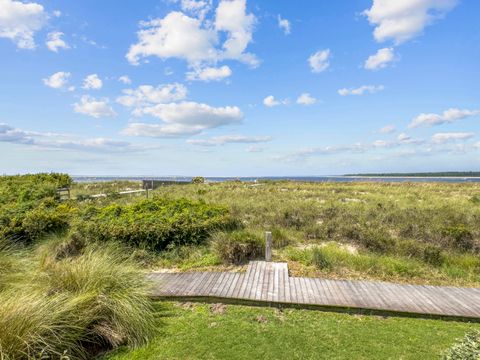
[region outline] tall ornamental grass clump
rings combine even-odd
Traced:
[[[212,205],[199,201],[192,201],[184,199],[172,200],[166,199],[143,200],[132,205],[112,205],[102,208],[87,208],[84,218],[77,224],[77,230],[89,240],[98,241],[120,241],[130,246],[140,247],[153,250],[163,250],[170,245],[200,244],[215,230],[235,228],[237,222],[231,217],[227,208],[223,206]]]
[[[92,358],[96,353],[122,345],[137,346],[146,342],[155,333],[155,316],[151,301],[147,295],[148,285],[143,274],[136,266],[120,249],[109,247],[87,247],[82,254],[57,260],[49,254],[40,254],[35,268],[24,273],[24,280],[19,284],[13,284],[6,290],[0,293],[0,359],[10,360],[17,359],[59,359],[83,359]]]

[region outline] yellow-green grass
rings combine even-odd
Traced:
[[[274,260],[288,261],[293,274],[339,278],[362,278],[443,285],[480,286],[480,184],[419,183],[308,183],[282,182],[242,183],[233,182],[160,187],[150,195],[160,198],[202,200],[208,203],[226,205],[241,225],[243,231],[262,237],[264,231],[273,231],[275,249]],[[182,270],[203,270],[228,265],[219,260],[223,257],[215,251],[215,247],[207,243],[199,247],[175,248],[149,257],[148,265],[154,268],[167,267]],[[331,243],[329,256],[333,264],[326,268],[315,267],[311,260],[311,248]],[[125,196],[120,199],[101,199],[98,204],[137,202],[138,198]],[[344,250],[346,245],[354,252],[336,251],[335,247]]]
[[[461,338],[468,330],[480,328],[478,324],[426,319],[340,314],[309,310],[260,308],[232,305],[177,303],[167,303],[168,309],[164,314],[161,327],[161,334],[148,344],[135,350],[121,349],[117,352],[106,355],[102,360],[219,359],[363,359],[439,359],[457,338]]]

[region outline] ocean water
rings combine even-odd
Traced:
[[[248,182],[252,182],[266,180],[284,180],[310,182],[440,182],[457,183],[480,182],[480,177],[381,177],[347,176],[295,176],[285,177],[280,176],[276,177],[205,177],[207,182],[221,182],[237,180]],[[193,177],[175,176],[73,176],[74,182],[91,182],[114,181],[127,180],[131,181],[152,180],[157,180],[187,182],[191,181]]]

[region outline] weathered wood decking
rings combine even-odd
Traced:
[[[382,282],[335,280],[293,277],[289,277],[287,264],[261,261],[251,261],[246,273],[222,272],[166,273],[152,273],[148,276],[154,283],[151,296],[158,298],[193,299],[212,299],[246,303],[251,302],[278,305],[316,306],[326,308],[361,309],[381,312],[471,318],[480,319],[480,289],[397,284]]]

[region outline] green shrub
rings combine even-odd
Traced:
[[[365,226],[367,227],[363,227],[360,233],[359,242],[369,250],[379,253],[386,253],[393,250],[395,247],[395,242],[390,236],[387,231],[381,228],[377,227],[369,227]]]
[[[292,238],[287,235],[286,231],[280,228],[273,228],[271,232],[272,232],[272,242],[273,248],[278,249],[280,249],[292,244],[293,242]]]
[[[82,255],[58,261],[48,254],[44,254],[35,269],[26,272],[22,283],[13,285],[12,289],[0,294],[0,359],[50,359],[57,358],[80,359],[93,358],[96,352],[122,345],[137,346],[144,343],[155,333],[155,318],[151,302],[147,295],[147,285],[144,274],[136,268],[135,264],[124,256],[125,250],[109,248],[88,248]]]
[[[472,232],[464,225],[459,225],[457,226],[452,226],[445,228],[443,232],[445,236],[449,238],[452,243],[452,247],[464,251],[469,251],[473,249],[474,245],[474,240]]]
[[[444,360],[476,360],[480,359],[480,331],[475,330],[466,334],[463,339],[461,339],[449,349],[446,352],[443,357]]]
[[[239,264],[264,256],[264,249],[265,245],[264,241],[261,237],[246,231],[235,231],[230,233],[222,232],[215,233],[212,238],[213,249],[222,261],[233,264]]]
[[[443,264],[445,259],[444,258],[441,248],[438,247],[433,245],[426,245],[423,250],[423,260],[427,263],[435,266],[439,266]]]
[[[68,217],[64,216],[68,211],[61,207],[57,208],[59,201],[56,190],[61,187],[65,187],[70,185],[72,181],[68,175],[58,174],[38,174],[34,175],[10,176],[0,176],[0,238],[18,242],[29,243],[50,232],[56,231],[65,228],[68,222]]]
[[[130,246],[140,247],[155,250],[162,250],[171,244],[201,244],[214,230],[234,228],[237,222],[229,215],[227,208],[183,199],[176,200],[160,199],[153,200],[145,200],[132,205],[112,205],[99,209],[91,207],[86,210],[82,221],[77,224],[77,230],[89,240],[109,241],[118,240]]]
[[[321,248],[319,247],[315,247],[312,252],[312,264],[315,266],[319,269],[323,270],[324,269],[329,269],[332,267],[332,263],[326,252]]]
[[[205,183],[205,178],[200,176],[199,176],[192,178],[191,182],[194,184],[201,184]]]

